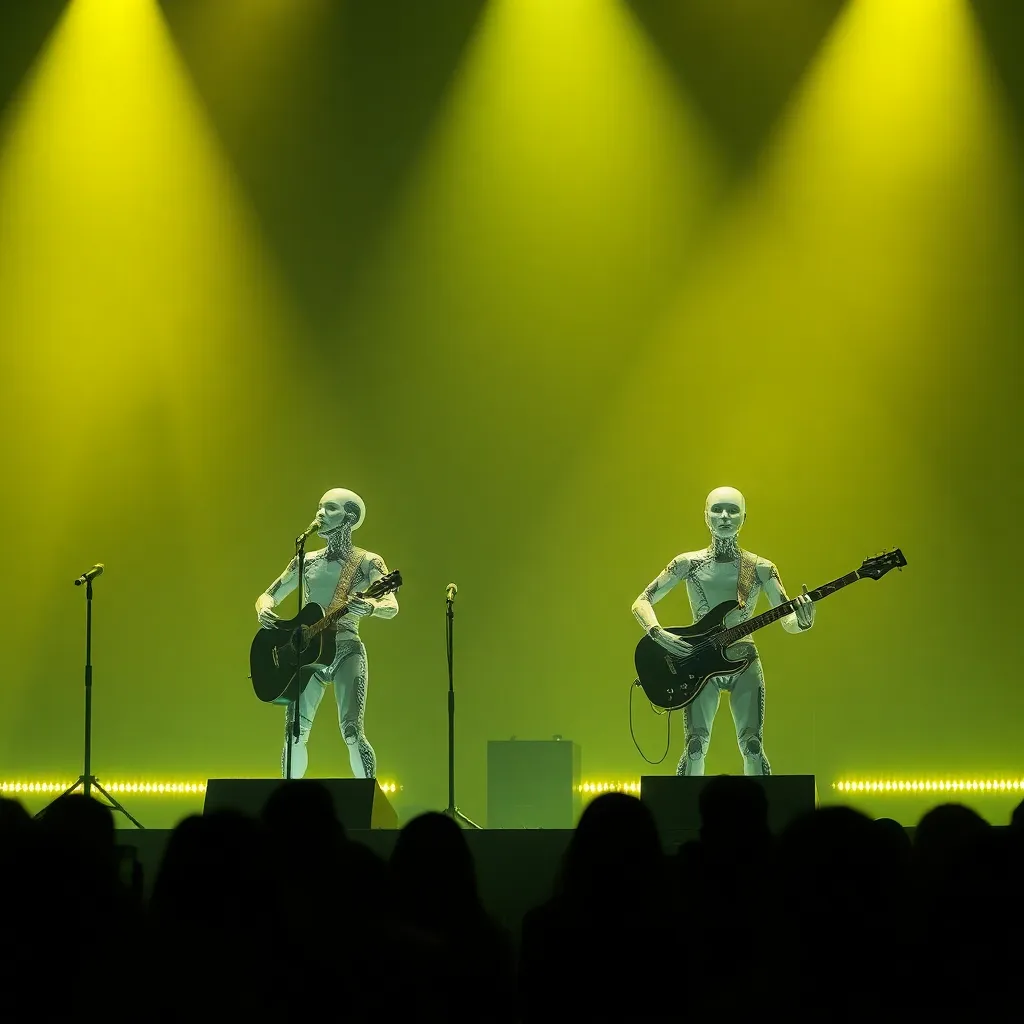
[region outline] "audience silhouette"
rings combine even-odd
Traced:
[[[700,834],[674,851],[666,850],[647,806],[633,796],[608,792],[589,803],[571,837],[549,899],[524,915],[519,943],[490,916],[480,897],[472,853],[461,828],[445,814],[421,813],[399,832],[389,861],[349,837],[326,788],[311,779],[281,784],[256,819],[231,810],[186,818],[173,830],[146,901],[136,866],[119,845],[110,808],[82,794],[64,795],[33,820],[18,802],[0,798],[0,869],[7,884],[0,926],[0,966],[7,1019],[108,1015],[120,1004],[155,1022],[215,1019],[278,1020],[297,1010],[339,1017],[453,1021],[676,1020],[702,1013],[729,1020],[753,1015],[835,1021],[925,1016],[934,1019],[1014,1013],[1022,952],[1024,802],[1007,828],[994,828],[967,807],[948,803],[925,813],[911,838],[901,825],[837,805],[814,810],[773,835],[763,787],[748,778],[709,778],[700,798]]]

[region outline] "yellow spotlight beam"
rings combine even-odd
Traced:
[[[53,628],[53,592],[68,567],[100,551],[119,583],[103,590],[105,621],[119,621],[117,642],[104,657],[103,680],[113,708],[139,707],[130,681],[146,674],[146,707],[157,705],[160,675],[173,671],[169,659],[152,655],[150,645],[171,619],[161,602],[188,601],[212,670],[227,676],[230,652],[213,633],[217,595],[207,586],[188,594],[153,577],[145,551],[187,581],[210,571],[210,531],[233,499],[228,478],[239,479],[254,448],[251,434],[284,389],[298,389],[301,368],[288,356],[300,328],[274,259],[168,33],[157,0],[74,0],[67,8],[8,113],[0,134],[0,334],[4,348],[0,388],[0,433],[25,443],[6,443],[0,453],[0,479],[12,482],[0,510],[0,536],[35,537],[45,507],[48,544],[15,546],[13,572],[21,581],[26,635],[46,633],[46,653],[10,670],[24,684],[10,695],[43,736],[53,735],[50,718],[40,715],[40,695],[79,658],[77,629]],[[47,716],[59,715],[57,698],[43,704]],[[5,715],[12,737],[27,731]]]
[[[496,375],[464,396],[485,410],[514,398],[517,389],[501,387],[501,368],[529,369],[538,387],[546,386],[545,373],[582,372],[598,347],[623,338],[608,323],[636,329],[637,301],[668,288],[673,269],[719,191],[721,170],[717,152],[694,110],[678,92],[645,36],[618,0],[490,0],[449,96],[396,214],[380,263],[370,268],[364,301],[387,311],[395,305],[380,298],[400,287],[407,291],[409,327],[421,333],[443,311],[444,329],[434,346],[424,345],[424,362],[436,361],[440,347],[471,362],[483,354]],[[564,392],[559,400],[564,406],[575,397]]]
[[[62,488],[75,493],[82,475],[116,465],[118,481],[166,456],[163,477],[167,490],[186,489],[185,517],[192,525],[207,522],[216,509],[215,456],[242,419],[229,414],[252,406],[251,390],[285,364],[281,342],[295,325],[272,260],[166,30],[156,0],[77,0],[70,4],[5,124],[0,159],[0,243],[6,255],[0,270],[0,335],[13,342],[2,390],[3,424],[15,434],[31,432],[33,444],[4,446],[3,469],[20,480],[19,501],[4,504],[0,526],[20,533],[46,495]],[[122,486],[124,500],[138,499]],[[71,526],[71,516],[52,524]]]

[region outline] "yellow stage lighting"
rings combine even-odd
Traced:
[[[832,789],[839,793],[883,793],[893,795],[910,795],[969,792],[990,795],[1019,795],[1024,785],[1024,778],[991,777],[978,779],[912,779],[840,780],[832,783]]]
[[[140,793],[159,798],[189,796],[206,794],[206,781],[182,781],[160,780],[136,781],[123,780],[107,781],[100,778],[97,783],[110,794]],[[71,781],[33,780],[9,780],[0,782],[0,794],[40,794],[61,793],[72,785]],[[402,791],[402,786],[393,780],[384,781],[378,780],[378,786],[384,794],[393,795]],[[76,791],[81,792],[81,787]]]

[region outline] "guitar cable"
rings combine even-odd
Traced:
[[[661,757],[657,761],[649,759],[641,748],[635,735],[633,720],[633,690],[641,685],[636,678],[630,685],[629,694],[629,722],[630,734],[635,747],[640,755],[648,764],[657,765],[663,762],[668,755],[671,744],[671,711],[659,710],[651,703],[651,708],[657,715],[666,717],[667,721],[666,747]]]

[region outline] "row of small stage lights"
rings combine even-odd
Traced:
[[[841,793],[883,793],[891,795],[911,795],[925,793],[941,793],[964,792],[993,794],[1024,791],[1024,779],[944,780],[921,780],[888,779],[884,780],[840,781],[832,783],[832,788]],[[620,782],[586,782],[577,786],[577,791],[588,798],[607,792],[640,793],[640,781]]]
[[[1024,789],[1024,779],[988,779],[984,780],[895,780],[841,781],[832,784],[834,789],[842,793],[870,793],[905,794],[960,792],[983,793],[992,793],[1019,792]]]
[[[607,792],[621,792],[639,795],[640,791],[640,784],[638,780],[628,782],[586,782],[577,786],[577,791],[587,796],[595,796]]]
[[[150,796],[185,796],[206,793],[206,782],[130,782],[122,781],[106,782],[101,779],[97,783],[109,794],[142,794]],[[72,787],[72,782],[38,781],[0,781],[0,794],[60,794]],[[402,788],[393,782],[378,782],[380,789],[387,794],[394,794]],[[79,786],[76,792],[81,792],[83,787]]]
[[[919,795],[923,793],[965,793],[980,794],[1019,793],[1024,790],[1024,779],[942,780],[915,780],[889,779],[885,780],[841,781],[832,783],[832,789],[843,794],[858,794]],[[150,796],[183,796],[205,794],[206,782],[99,781],[99,785],[110,794],[142,794]],[[71,781],[0,781],[0,794],[60,794],[71,787]],[[641,787],[639,779],[630,781],[586,782],[577,785],[577,791],[585,797],[590,798],[606,792],[620,792],[639,795]],[[378,781],[381,791],[390,795],[401,791],[402,787],[396,783]]]

